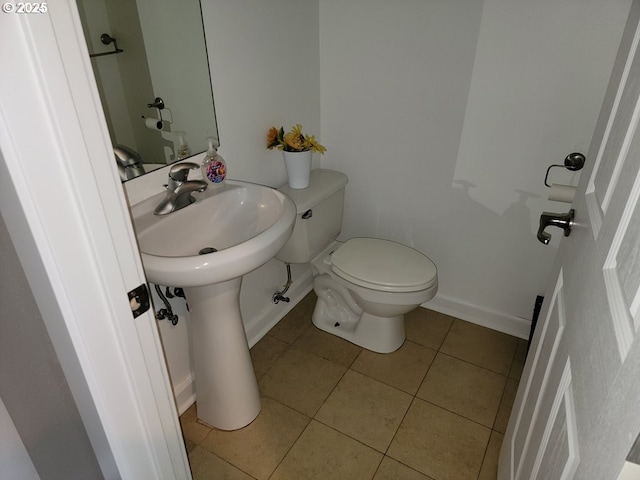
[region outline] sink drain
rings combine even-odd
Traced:
[[[204,247],[206,248],[202,248],[199,252],[199,255],[203,255],[216,252],[219,251],[215,248],[211,247]]]

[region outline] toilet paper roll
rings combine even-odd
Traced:
[[[562,202],[567,203],[571,203],[573,202],[576,190],[576,187],[572,186],[565,185],[559,184],[552,184],[550,188],[548,199],[552,201]]]
[[[146,128],[153,130],[158,130],[158,131],[163,129],[163,122],[160,120],[156,118],[145,118],[145,124]]]

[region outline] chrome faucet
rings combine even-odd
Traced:
[[[166,195],[164,199],[160,202],[154,211],[154,215],[164,215],[181,209],[189,205],[195,201],[191,194],[196,191],[203,192],[207,187],[207,183],[202,180],[188,180],[189,171],[201,167],[196,163],[186,162],[176,164],[170,168]]]

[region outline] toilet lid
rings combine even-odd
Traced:
[[[422,290],[428,288],[437,282],[437,269],[431,260],[421,253],[409,247],[390,241],[372,238],[354,238],[349,240],[331,255],[332,271],[346,280],[358,285],[376,290],[410,292]]]

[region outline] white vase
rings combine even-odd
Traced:
[[[311,168],[312,151],[296,152],[292,152],[282,151],[288,180],[289,187],[293,189],[303,189],[308,187]]]

